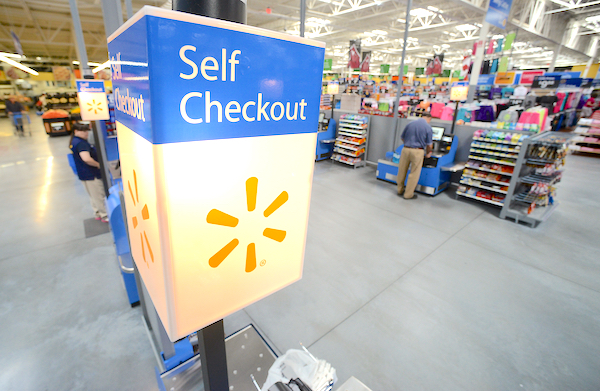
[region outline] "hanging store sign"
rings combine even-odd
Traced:
[[[85,121],[104,120],[110,119],[110,115],[108,107],[107,97],[103,81],[89,80],[85,79],[83,80],[76,80],[77,94],[80,110],[81,119]]]
[[[514,84],[515,78],[515,72],[507,72],[505,73],[499,73],[496,75],[494,84],[501,85],[510,85]]]
[[[535,70],[531,71],[523,71],[521,75],[520,82],[520,84],[529,85],[533,83],[535,76],[543,76],[545,72],[546,71],[540,70]]]
[[[544,76],[538,76],[534,77],[534,80],[532,84],[532,88],[549,89],[557,89],[560,84],[560,80],[561,80],[560,76],[550,76],[546,75]]]
[[[486,14],[485,21],[501,29],[505,29],[512,4],[512,0],[490,0],[488,10]]]
[[[332,70],[332,59],[325,59],[324,62],[324,71]]]
[[[490,85],[494,84],[495,79],[496,75],[492,74],[485,74],[483,75],[479,75],[477,83],[477,85]]]
[[[169,337],[174,342],[300,279],[302,272],[316,143],[325,44],[316,41],[235,23],[152,7],[145,6],[108,38],[116,105],[116,117],[127,218],[132,255]],[[294,145],[294,154],[289,153],[289,145]]]

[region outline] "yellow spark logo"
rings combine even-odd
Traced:
[[[239,224],[239,219],[221,211],[213,208],[207,215],[207,223],[229,227],[235,227]],[[218,267],[225,259],[239,244],[239,240],[234,238],[209,259],[209,265],[213,268]],[[256,204],[258,181],[257,177],[251,177],[246,182],[246,193],[247,209],[250,213],[255,210]],[[275,199],[263,212],[264,217],[269,217],[288,200],[288,193],[284,190]],[[247,247],[245,272],[252,272],[256,267],[256,254],[255,243],[250,243]],[[277,242],[282,242],[286,236],[286,231],[270,228],[265,228],[262,235]]]
[[[96,102],[94,98],[92,101],[92,103],[88,102],[87,105],[90,106],[87,111],[89,111],[88,112],[93,110],[94,112],[94,114],[98,114],[98,111],[103,111],[101,107],[102,105],[102,103],[100,102]]]
[[[143,260],[149,268],[149,265],[146,259],[145,243],[152,263],[154,263],[154,259],[152,250],[149,242],[147,236],[145,229],[143,232],[140,232],[140,238],[142,249]],[[132,189],[131,183],[132,182],[128,181],[128,187],[131,198],[135,207],[140,206],[137,181],[136,171],[133,170],[134,183],[135,193],[135,198]],[[148,207],[146,203],[141,210],[141,216],[143,220],[148,220],[149,216]],[[131,218],[134,229],[136,229],[138,225],[138,216],[134,216]],[[133,235],[131,235],[132,241],[133,239]]]

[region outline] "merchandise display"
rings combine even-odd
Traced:
[[[583,153],[598,155],[600,154],[600,120],[581,118],[578,123],[578,127],[573,131],[577,136],[572,139],[574,145],[570,145],[570,150]]]
[[[499,217],[511,219],[518,223],[522,222],[534,227],[548,218],[558,205],[556,198],[556,186],[561,179],[569,144],[572,134],[546,132],[523,140],[521,150],[510,183],[504,204]]]
[[[476,199],[497,206],[503,206],[505,198],[508,193],[510,182],[523,141],[530,136],[525,134],[481,129],[475,131],[471,145],[470,154],[461,178],[457,194],[469,198]]]
[[[340,118],[336,139],[331,159],[340,162],[356,167],[365,166],[366,162],[364,156],[367,147],[367,143],[369,123],[367,116],[352,114],[343,114]]]

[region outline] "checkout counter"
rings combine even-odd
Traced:
[[[315,161],[319,161],[327,159],[331,157],[336,139],[336,121],[332,118],[326,118],[325,112],[321,112],[319,117],[316,150]]]
[[[453,167],[456,153],[458,146],[458,136],[446,134],[446,127],[432,126],[433,132],[433,152],[431,158],[425,158],[416,191],[434,196],[445,190],[449,186],[451,173],[450,168]],[[382,159],[378,160],[376,176],[379,179],[397,184],[398,167],[399,159],[404,145],[400,145],[395,151],[386,153],[386,159]]]

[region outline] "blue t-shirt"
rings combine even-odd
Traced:
[[[97,160],[96,156],[96,152],[92,146],[85,140],[78,137],[73,137],[72,143],[70,147],[72,151],[79,179],[83,181],[93,180],[97,178],[100,179],[101,175],[99,168],[93,167],[87,164],[81,159],[80,154],[81,152],[85,151],[89,152],[92,157]]]
[[[401,137],[404,143],[404,146],[408,148],[420,148],[425,149],[426,146],[432,144],[432,139],[433,133],[432,129],[426,121],[426,120],[421,118],[408,124],[404,129]]]

